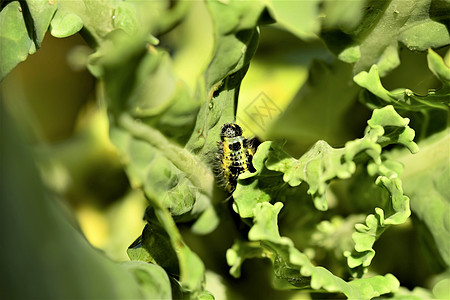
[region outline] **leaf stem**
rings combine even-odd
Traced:
[[[132,118],[129,114],[124,113],[119,116],[118,121],[119,125],[137,138],[144,140],[161,151],[178,169],[187,174],[192,183],[205,194],[210,197],[212,196],[214,181],[214,177],[210,169],[208,168],[194,155],[187,150],[178,146],[166,138],[162,133],[155,129]]]

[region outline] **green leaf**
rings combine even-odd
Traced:
[[[128,249],[128,253],[131,259],[146,262],[155,263],[161,266],[173,278],[170,278],[179,284],[180,293],[187,293],[194,297],[202,292],[202,287],[204,282],[205,270],[203,263],[195,253],[190,250],[183,240],[177,227],[168,211],[162,207],[153,209],[147,209],[146,218],[148,223],[144,229],[142,236],[137,239]]]
[[[134,7],[132,3],[126,2],[118,2],[116,7],[112,16],[114,25],[115,28],[124,30],[128,34],[132,35],[141,30],[140,26],[138,21],[136,8]]]
[[[2,62],[0,66],[0,80],[4,78],[17,64],[25,60],[29,54],[33,54],[40,47],[51,20],[57,8],[56,3],[52,1],[40,0],[34,0],[32,1],[11,1],[3,7],[0,13],[0,61]]]
[[[450,191],[448,184],[450,177],[450,165],[448,151],[450,144],[450,134],[448,130],[445,130],[420,143],[421,151],[412,157],[401,151],[392,153],[389,157],[400,161],[406,167],[401,177],[404,184],[404,192],[411,198],[411,209],[420,221],[416,223],[420,228],[424,228],[422,236],[426,246],[432,255],[430,255],[436,263],[442,267],[447,268],[450,266],[450,246],[448,242],[450,236],[450,232],[448,224],[448,218]]]
[[[205,157],[210,156],[216,152],[221,126],[225,123],[235,122],[238,91],[251,59],[256,49],[259,37],[259,31],[256,27],[262,17],[263,7],[262,3],[257,1],[240,2],[236,1],[225,2],[217,1],[208,1],[207,6],[214,24],[214,47],[212,59],[205,71],[200,94],[204,101],[197,116],[196,124],[186,148],[198,155]]]
[[[151,263],[159,265],[166,270],[169,274],[179,276],[180,272],[176,254],[172,248],[169,235],[159,223],[156,219],[151,220],[149,216],[145,216],[149,223],[145,227],[141,236],[128,248],[127,252],[131,260]]]
[[[214,300],[215,298],[212,294],[207,291],[204,291],[200,294],[199,294],[197,299],[202,300]]]
[[[433,295],[429,291],[425,289],[420,287],[416,287],[411,291],[408,289],[404,287],[400,287],[398,291],[394,292],[390,297],[381,297],[381,299],[406,300],[424,300],[433,299]]]
[[[32,54],[39,48],[48,29],[53,36],[62,38],[70,36],[82,30],[85,38],[88,42],[95,46],[105,39],[107,35],[118,28],[133,36],[143,30],[136,24],[137,14],[133,6],[128,3],[107,0],[91,1],[84,0],[76,1],[61,0],[57,1],[40,0],[20,1],[11,1],[0,11],[0,42],[1,46],[0,55],[2,63],[0,67],[0,80],[4,78],[17,64],[26,59],[28,54]]]
[[[344,252],[353,250],[354,246],[354,243],[351,236],[354,231],[354,226],[358,223],[364,222],[365,216],[363,215],[351,215],[345,218],[339,216],[335,216],[330,220],[325,220],[316,225],[316,229],[311,237],[311,245],[317,247],[325,248],[328,251],[332,252],[336,259],[341,260]]]
[[[206,208],[196,221],[192,226],[191,228],[192,232],[197,233],[195,234],[203,235],[208,234],[214,231],[219,225],[219,217],[216,210],[213,206],[208,206],[210,207]]]
[[[448,274],[444,274],[447,275],[447,278],[442,279],[437,282],[434,286],[432,292],[435,298],[440,299],[444,299],[449,298],[450,294],[450,292],[448,288],[450,284],[450,281],[448,277]]]
[[[368,267],[375,255],[373,248],[374,243],[389,225],[396,225],[404,223],[410,215],[409,198],[403,195],[401,185],[401,181],[397,178],[398,174],[384,167],[387,165],[385,163],[383,167],[378,169],[376,175],[378,174],[377,183],[382,185],[391,195],[392,207],[387,211],[392,210],[389,216],[385,216],[385,212],[380,208],[375,208],[375,214],[370,214],[366,219],[364,224],[358,224],[354,226],[356,230],[352,236],[355,243],[355,249],[354,253],[346,252],[343,254],[347,257],[347,261],[350,268],[359,268],[353,271],[355,275],[362,274],[365,270],[359,267]],[[385,170],[392,174],[391,179],[385,175]]]
[[[270,252],[261,247],[260,243],[254,242],[246,242],[238,240],[233,244],[232,248],[228,249],[226,253],[226,259],[229,266],[231,266],[230,273],[234,278],[239,278],[241,274],[241,267],[246,259],[257,258],[262,258],[267,257]]]
[[[250,213],[250,209],[273,200],[283,201],[287,190],[278,182],[275,189],[269,189],[267,184],[261,184],[261,189],[256,188],[265,178],[263,165],[274,173],[269,173],[271,181],[276,183],[281,175],[284,182],[293,187],[299,186],[304,181],[309,185],[308,192],[312,197],[316,208],[323,211],[328,209],[328,204],[325,193],[331,180],[350,178],[355,172],[357,163],[369,161],[367,168],[370,175],[377,178],[376,182],[390,193],[390,203],[385,209],[375,208],[375,215],[371,214],[366,219],[365,225],[359,224],[355,226],[356,230],[353,235],[355,246],[353,253],[349,251],[345,252],[350,268],[354,268],[354,275],[361,275],[370,264],[375,254],[373,245],[382,232],[389,226],[404,223],[410,214],[409,203],[409,198],[404,196],[399,177],[402,171],[402,166],[393,161],[382,159],[380,155],[383,147],[397,143],[406,147],[413,153],[418,151],[417,145],[413,142],[414,131],[408,127],[409,120],[398,115],[392,106],[388,106],[381,109],[374,110],[372,117],[367,123],[366,133],[363,138],[347,142],[344,148],[333,148],[323,141],[317,142],[310,150],[297,160],[293,158],[281,149],[282,144],[270,142],[266,142],[260,145],[254,157],[254,162],[257,172],[252,174],[244,173],[239,177],[237,189],[233,195],[235,200],[235,209],[242,218],[254,217],[257,221],[259,217],[254,211]]]
[[[445,2],[428,0],[412,1],[395,0],[393,1],[369,1],[365,10],[365,14],[360,24],[354,30],[330,28],[323,31],[322,36],[336,55],[346,61],[355,62],[353,73],[357,74],[363,71],[367,71],[373,64],[377,64],[380,76],[383,77],[400,64],[398,52],[399,42],[403,43],[411,50],[424,51],[429,48],[437,48],[450,44],[450,38],[448,28],[444,24],[448,23],[448,6]],[[348,50],[358,48],[359,56],[349,57]]]
[[[447,24],[450,20],[449,14],[450,10],[448,4],[444,1],[423,1],[423,6],[418,8],[410,17],[404,25],[402,30],[399,35],[399,40],[411,50],[420,51],[424,51],[430,48],[437,48],[450,43],[450,37]]]
[[[0,109],[0,117],[2,121],[2,136],[0,144],[0,154],[2,158],[2,176],[0,192],[0,231],[2,238],[2,246],[0,250],[0,260],[2,276],[0,287],[5,298],[68,298],[73,297],[82,299],[93,298],[115,299],[134,298],[158,298],[164,295],[170,295],[170,286],[164,271],[158,267],[116,263],[107,258],[103,253],[93,248],[79,230],[78,225],[72,224],[71,218],[58,200],[51,197],[52,193],[44,189],[34,161],[30,145],[24,142],[18,130],[13,127],[11,117],[6,115],[3,103]],[[23,182],[27,182],[27,188],[23,188]],[[139,273],[141,269],[145,274]],[[28,288],[24,289],[25,284]]]
[[[300,185],[303,181],[307,182],[309,186],[308,193],[313,195],[314,203],[317,209],[322,210],[327,210],[328,206],[324,196],[327,182],[336,176],[340,178],[347,178],[351,176],[353,166],[340,163],[344,152],[341,150],[336,150],[323,141],[319,141],[304,155],[297,161],[281,150],[281,148],[273,148],[274,152],[269,155],[265,166],[270,170],[284,173],[283,180],[290,185],[294,187]]]
[[[246,71],[258,37],[256,26],[260,12],[249,19],[233,18],[226,22],[217,23],[215,34],[217,47],[204,75],[195,85],[197,89],[190,92],[174,70],[171,57],[164,51],[154,47],[146,48],[147,39],[144,35],[132,38],[122,34],[111,35],[92,58],[91,64],[104,79],[105,94],[110,112],[111,138],[123,155],[130,180],[133,186],[142,188],[154,211],[154,217],[148,219],[149,224],[143,232],[142,241],[129,251],[131,256],[160,264],[171,274],[178,274],[181,294],[186,292],[192,296],[209,295],[202,292],[205,268],[198,256],[190,250],[184,242],[174,221],[190,221],[199,218],[192,228],[197,232],[206,233],[212,231],[218,223],[218,218],[212,206],[214,179],[210,170],[205,163],[209,162],[208,154],[216,149],[220,128],[225,121],[233,116],[233,105],[227,105],[236,101],[236,91]],[[227,6],[222,10],[222,3],[208,2],[211,14],[216,17],[220,11],[231,16],[243,16],[245,11],[239,4]],[[214,92],[212,86],[218,82],[223,84]],[[192,126],[201,104],[194,131]],[[199,128],[207,128],[204,135]],[[232,24],[231,32],[225,29]],[[192,133],[190,141],[185,138]],[[202,155],[192,155],[196,151]],[[212,125],[216,130],[209,130]]]
[[[73,13],[65,13],[64,10],[58,10],[55,14],[54,18],[52,19],[51,24],[50,33],[55,37],[62,38],[70,36],[76,33],[81,30],[83,26],[83,22],[81,18],[77,14]]]
[[[450,70],[443,59],[429,48],[448,45],[449,3],[439,0],[345,1],[204,1],[66,1],[1,1],[0,24],[1,78],[40,46],[48,27],[53,35],[63,37],[79,33],[96,51],[90,56],[88,68],[97,78],[99,104],[108,114],[110,135],[134,191],[147,199],[146,225],[140,238],[128,250],[129,257],[142,262],[115,264],[91,247],[65,219],[59,208],[44,201],[47,193],[37,189],[32,166],[31,155],[14,141],[18,134],[5,127],[8,138],[0,142],[2,162],[0,225],[2,233],[0,289],[6,298],[68,298],[145,298],[214,299],[210,291],[218,298],[262,298],[326,297],[414,299],[445,298],[449,280],[429,277],[449,267],[448,183],[448,131],[429,139],[428,134],[444,129],[449,105]],[[224,205],[225,193],[216,189],[212,169],[218,163],[215,154],[221,126],[228,122],[238,122],[244,129],[245,138],[250,130],[264,141],[252,157],[256,172],[240,174],[235,192]],[[401,62],[411,59],[411,50],[428,50],[428,67],[442,84],[442,89],[420,94],[404,89],[391,90],[398,82],[412,82],[392,75],[382,82],[379,78],[400,64],[399,47],[408,48]],[[416,230],[423,241],[419,247],[391,266],[383,256],[393,240],[374,245],[389,226],[404,223],[412,211],[414,217],[403,227],[409,233],[403,238],[416,245]],[[236,112],[263,119],[245,109],[251,104],[258,111],[255,94],[263,95],[277,106],[279,119],[255,132]],[[239,284],[225,276],[217,276],[215,284],[205,286],[206,266],[220,272],[225,249],[234,238],[236,243],[226,253],[232,277],[240,277],[241,267],[248,268]],[[254,95],[240,93],[240,86],[251,61],[262,83],[254,84]],[[396,268],[410,259],[420,261],[419,272],[411,276]],[[390,271],[410,287],[422,285],[434,290],[399,288],[400,282],[390,274],[379,276]],[[361,99],[375,109],[362,134],[370,110],[355,101],[365,87]],[[432,81],[424,78],[407,87],[419,92],[420,86],[432,86]],[[243,263],[255,257],[272,262],[273,270],[267,270],[267,264]],[[262,61],[258,66],[252,58],[259,41]],[[23,86],[12,75],[8,93]],[[418,150],[411,127],[418,133],[422,152],[412,156]],[[327,45],[341,62],[332,57],[318,36],[321,31]],[[391,253],[392,259],[406,249],[404,245]],[[274,21],[278,23],[265,30],[257,27]],[[267,274],[273,278],[273,285],[266,284]],[[230,205],[239,216],[229,216]],[[270,139],[287,138],[286,144]],[[57,192],[69,192],[59,185]]]
[[[128,164],[128,172],[132,182],[135,186],[143,188],[147,196],[158,206],[169,208],[173,216],[180,216],[191,212],[196,204],[196,209],[193,213],[197,215],[209,207],[214,179],[211,172],[199,158],[195,157],[179,144],[184,144],[191,133],[199,103],[189,93],[186,88],[173,72],[170,58],[165,52],[149,51],[145,49],[146,38],[141,36],[133,39],[125,35],[116,35],[97,53],[98,57],[90,63],[100,69],[104,76],[105,90],[111,115],[111,121],[114,125],[111,133],[113,141],[122,152]],[[129,84],[130,78],[134,78],[134,84]],[[116,46],[109,47],[110,43]]]
[[[429,68],[437,78],[441,81],[445,88],[450,86],[450,68],[438,54],[431,49],[428,50],[427,60]]]
[[[66,37],[75,34],[82,28],[85,30],[85,38],[94,45],[99,43],[111,32],[117,27],[114,21],[116,9],[119,7],[123,7],[123,5],[119,6],[117,1],[107,1],[109,0],[93,1],[84,0],[78,1],[73,1],[61,0],[56,2],[57,4],[57,10],[50,26],[50,33],[56,37]],[[119,28],[124,21],[122,19],[119,24]],[[135,14],[129,17],[136,18]]]
[[[318,16],[319,12],[319,1],[284,1],[272,0],[267,2],[267,6],[272,16],[277,22],[279,24],[297,36],[302,39],[310,39],[315,38],[320,29],[320,24]]]
[[[276,243],[289,243],[288,240],[282,239],[279,233],[278,224],[278,215],[284,205],[280,202],[277,202],[273,205],[266,203],[257,204],[254,209],[254,225],[250,230],[248,234],[249,240],[253,241],[260,240],[265,240],[270,241]]]
[[[215,25],[214,40],[214,51],[213,58],[205,73],[205,83],[206,91],[210,94],[219,88],[223,79],[232,74],[240,70],[245,66],[249,64],[250,59],[256,49],[258,36],[258,32],[256,27],[264,6],[262,2],[256,1],[241,2],[237,1],[231,1],[226,3],[218,1],[208,1],[207,5]]]
[[[34,52],[35,46],[29,36],[23,14],[23,10],[18,1],[11,1],[0,12],[0,62],[1,60],[0,69],[0,81],[19,63],[25,60],[30,52]]]
[[[343,31],[347,33],[352,32],[360,23],[363,17],[364,7],[367,1],[361,0],[356,1],[347,1],[343,2],[329,1],[324,1],[321,3],[323,6],[323,16],[322,25],[326,28],[334,28],[338,27]]]
[[[155,214],[158,220],[165,229],[169,235],[173,250],[177,254],[180,272],[180,280],[183,290],[190,292],[194,295],[201,293],[203,284],[204,284],[205,268],[203,263],[197,255],[185,244],[179,231],[169,212],[165,209],[157,208],[155,210]]]
[[[360,86],[365,88],[378,98],[371,96],[367,91],[364,95],[364,100],[372,106],[376,107],[388,104],[392,105],[397,108],[412,111],[419,111],[425,109],[437,109],[448,110],[450,106],[450,77],[449,79],[450,70],[448,66],[447,67],[440,56],[430,49],[428,55],[428,64],[430,69],[443,84],[442,88],[436,91],[432,90],[425,96],[419,95],[408,89],[400,89],[389,91],[384,88],[379,77],[377,65],[373,65],[368,73],[364,71],[358,74],[354,77],[354,81]]]
[[[368,122],[367,132],[364,138],[348,142],[344,148],[334,149],[323,141],[317,142],[310,150],[297,160],[282,150],[282,144],[267,142],[260,145],[254,159],[254,165],[257,172],[251,175],[242,174],[234,195],[236,211],[244,218],[252,216],[251,210],[257,202],[267,202],[276,197],[279,190],[283,187],[279,182],[278,171],[283,174],[283,181],[294,187],[299,185],[304,181],[309,185],[308,194],[312,195],[316,208],[320,210],[327,210],[328,206],[325,194],[329,181],[335,178],[345,179],[350,177],[355,171],[355,164],[352,160],[361,152],[366,153],[381,168],[382,163],[380,159],[381,148],[393,143],[400,143],[407,147],[413,153],[418,151],[417,145],[412,141],[415,132],[407,126],[409,119],[399,117],[391,105],[379,110],[375,110],[372,117]],[[266,172],[262,166],[263,160],[267,169],[276,173]]]
[[[172,298],[172,294],[169,279],[166,273],[162,268],[157,265],[134,261],[135,262],[126,262],[120,265],[122,266],[131,273],[132,273],[139,284],[142,292],[142,296],[146,298],[163,299],[167,299]]]
[[[26,1],[33,24],[35,35],[32,36],[37,48],[40,48],[42,42],[49,26],[50,22],[54,16],[54,14],[57,8],[56,1],[36,0]]]
[[[323,289],[330,292],[340,292],[346,295],[350,299],[369,299],[383,294],[392,292],[397,290],[399,286],[399,282],[393,275],[389,274],[385,276],[374,276],[369,278],[359,279],[348,282],[334,275],[329,271],[322,267],[317,267],[313,265],[306,255],[296,249],[289,238],[280,236],[277,225],[278,221],[278,215],[283,206],[281,202],[277,202],[273,205],[269,203],[260,203],[256,205],[254,213],[254,224],[249,232],[249,240],[255,242],[260,242],[266,257],[270,258],[274,266],[274,284],[279,287],[304,288],[311,288],[317,290]],[[244,257],[235,257],[234,262],[238,261],[241,265]],[[237,255],[242,253],[233,252],[233,255]],[[253,252],[259,255],[255,248]],[[236,243],[234,247],[239,247]],[[247,252],[241,252],[245,255]],[[232,266],[236,268],[237,264]]]
[[[124,116],[119,124],[126,130],[116,128],[112,132],[112,139],[123,153],[128,156],[128,173],[132,182],[136,186],[142,186],[144,191],[155,210],[157,224],[161,224],[161,232],[167,232],[168,236],[160,235],[165,244],[169,247],[165,250],[160,246],[164,243],[155,244],[154,235],[148,235],[144,229],[142,246],[149,255],[139,254],[139,257],[149,258],[165,267],[171,272],[176,272],[174,265],[174,257],[170,255],[170,247],[175,252],[178,262],[182,288],[195,294],[201,291],[202,283],[204,279],[204,267],[197,255],[190,250],[184,242],[173,219],[172,215],[176,216],[190,213],[197,214],[201,213],[205,208],[195,210],[196,205],[202,205],[206,202],[206,208],[211,201],[201,201],[204,196],[201,191],[202,187],[195,187],[188,174],[195,176],[199,175],[196,182],[208,190],[211,188],[212,180],[208,183],[204,181],[211,172],[201,175],[205,170],[202,164],[200,163],[186,151],[171,143],[157,131],[145,125],[134,122],[131,118]],[[196,168],[200,173],[190,173]]]
[[[237,187],[233,194],[234,201],[233,206],[234,210],[243,218],[254,217],[253,210],[257,203],[268,202],[277,195],[279,195],[285,185],[279,173],[271,171],[264,167],[264,163],[274,142],[264,142],[259,147],[253,159],[253,164],[257,172],[240,174]]]
[[[322,210],[326,210],[328,206],[325,197],[325,191],[329,181],[334,178],[348,179],[355,171],[354,157],[360,152],[364,152],[373,159],[376,163],[380,163],[380,159],[381,147],[393,143],[400,143],[405,145],[413,152],[418,151],[417,147],[412,140],[414,136],[412,129],[407,126],[409,120],[401,118],[394,110],[392,105],[379,110],[375,110],[372,117],[368,122],[369,126],[366,134],[364,138],[353,141],[347,142],[345,148],[335,149],[329,146],[326,142],[322,141],[317,142],[311,149],[298,160],[292,158],[280,148],[274,147],[273,152],[269,153],[266,165],[269,170],[283,172],[283,180],[292,186],[296,186],[300,184],[304,181],[309,185],[308,193],[312,195],[317,209]],[[398,130],[394,130],[385,134],[385,127],[398,127]]]
[[[371,119],[367,122],[370,128],[367,134],[368,136],[372,134],[376,135],[380,134],[377,141],[382,147],[395,143],[400,144],[408,148],[411,153],[417,153],[419,150],[418,146],[413,141],[415,134],[413,129],[408,126],[410,120],[407,118],[402,118],[395,110],[392,106],[387,106],[383,108],[374,110]]]
[[[128,165],[127,170],[133,185],[137,187],[142,187],[148,198],[158,207],[168,208],[175,217],[191,212],[195,203],[202,204],[199,200],[204,197],[210,197],[213,186],[213,178],[211,172],[199,160],[184,149],[179,147],[168,140],[158,131],[133,120],[128,116],[124,115],[121,119],[120,125],[125,129],[115,129],[111,132],[112,140],[123,153]]]

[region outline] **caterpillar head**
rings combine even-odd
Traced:
[[[232,138],[243,135],[242,134],[242,130],[240,126],[236,124],[232,123],[227,123],[223,125],[221,129],[221,139],[223,142],[225,138]]]

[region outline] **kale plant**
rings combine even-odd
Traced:
[[[9,298],[289,299],[424,299],[449,297],[450,235],[450,134],[448,123],[450,100],[450,3],[444,0],[266,1],[200,1],[38,0],[0,1],[0,76],[2,92],[1,189],[0,213],[2,240],[0,275],[0,297]],[[71,51],[71,65],[86,68],[95,79],[96,105],[83,133],[73,134],[56,143],[45,140],[36,128],[40,126],[29,109],[20,103],[20,98],[33,98],[31,83],[51,74],[44,67],[35,71],[33,79],[20,86],[15,71],[27,64],[51,36],[58,38],[80,35],[87,45]],[[254,172],[242,172],[231,195],[216,185],[222,179],[214,171],[221,128],[225,123],[239,123],[247,138],[256,137],[261,141],[253,157]],[[66,198],[83,198],[85,203],[102,190],[117,191],[116,204],[103,205],[98,211],[109,216],[114,240],[129,244],[128,249],[111,244],[98,251],[85,239]],[[112,165],[119,174],[85,193],[80,182],[99,182]],[[147,209],[140,207],[133,220],[118,217],[143,198]],[[92,154],[101,142],[112,159],[99,167],[103,154]],[[140,236],[131,234],[127,224],[143,218]],[[115,259],[110,249],[127,253],[129,261]],[[87,178],[81,167],[102,175]],[[94,133],[108,127],[108,139]],[[60,98],[68,97],[74,91],[61,89]],[[84,205],[71,205],[78,212]],[[58,89],[58,80],[50,84]]]

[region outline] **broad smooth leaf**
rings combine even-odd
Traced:
[[[431,252],[439,263],[447,269],[450,265],[450,246],[448,242],[450,236],[450,232],[448,224],[448,219],[450,192],[448,185],[450,172],[449,169],[450,164],[449,158],[450,135],[448,129],[433,136],[419,144],[421,151],[417,154],[413,156],[405,155],[404,151],[400,151],[394,152],[389,156],[402,162],[405,166],[405,170],[402,175],[402,179],[405,193],[411,198],[411,209],[416,215],[421,222],[417,225],[425,228],[424,235],[422,236],[425,240],[426,246]]]

